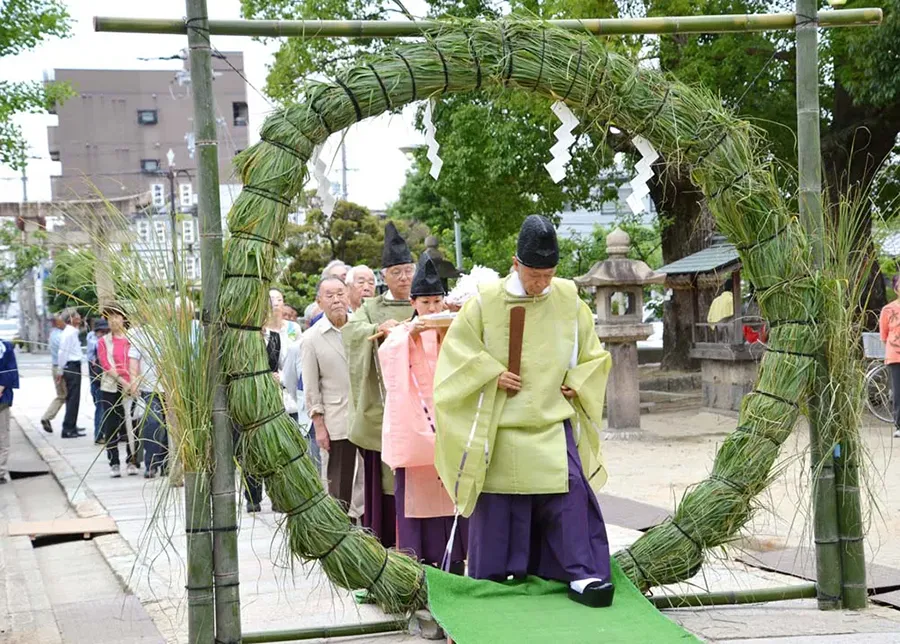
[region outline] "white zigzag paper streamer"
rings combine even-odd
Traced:
[[[335,199],[331,191],[331,183],[327,176],[327,166],[321,158],[321,154],[323,147],[321,144],[314,149],[313,159],[314,175],[317,182],[317,188],[316,192],[321,202],[321,210],[326,217],[330,217],[333,212],[335,204]]]
[[[637,174],[629,183],[633,191],[625,201],[636,216],[645,210],[643,200],[650,192],[647,183],[653,176],[652,164],[659,158],[659,154],[648,140],[638,135],[633,140],[633,144],[642,155],[635,167]]]
[[[425,132],[427,147],[427,152],[426,156],[431,163],[430,175],[436,180],[438,177],[442,168],[443,162],[438,154],[439,146],[435,138],[436,130],[432,120],[433,101],[429,100],[426,104],[423,117],[423,124],[425,128]]]
[[[551,106],[552,111],[562,123],[555,131],[554,135],[557,139],[557,143],[551,148],[552,160],[544,165],[548,172],[555,183],[559,183],[565,176],[565,166],[572,159],[569,150],[576,140],[572,132],[579,123],[578,119],[565,103],[558,101]]]

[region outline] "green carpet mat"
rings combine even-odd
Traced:
[[[448,574],[434,568],[426,568],[430,612],[456,644],[593,644],[699,642],[697,638],[666,617],[650,604],[614,563],[613,580],[616,588],[613,605],[608,608],[588,608],[567,598],[567,584],[530,577],[523,581],[500,583]]]

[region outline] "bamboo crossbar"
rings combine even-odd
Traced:
[[[706,593],[679,595],[658,595],[649,598],[650,602],[659,609],[748,604],[811,598],[816,597],[816,584],[802,584],[793,586],[733,591],[722,591]]]
[[[610,35],[742,32],[784,30],[794,30],[799,18],[795,13],[773,13],[769,14],[742,14],[699,16],[683,16],[618,19],[550,20],[545,23],[561,29],[603,36]],[[304,21],[252,20],[208,20],[210,35],[270,37],[320,38],[325,37],[372,38],[414,37],[440,30],[444,23],[437,20],[402,21],[396,20],[316,20]],[[187,26],[184,20],[127,18],[98,16],[94,18],[94,30],[100,32],[173,34],[187,34]],[[882,22],[883,12],[878,8],[862,8],[818,12],[818,27],[825,28],[876,25]]]

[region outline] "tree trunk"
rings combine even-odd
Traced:
[[[686,176],[676,176],[673,171],[657,165],[653,180],[648,184],[658,215],[665,223],[661,228],[661,248],[664,262],[669,263],[705,248],[714,229],[712,215],[702,206],[703,196]],[[693,293],[689,290],[673,290],[671,299],[664,305],[663,348],[662,368],[666,370],[690,370],[699,368],[697,362],[689,357],[692,338],[692,330],[695,323],[692,301]],[[705,310],[704,304],[709,300],[709,293],[700,292],[700,313]]]
[[[837,81],[834,88],[833,119],[823,142],[823,170],[832,217],[838,213],[841,198],[848,199],[852,202],[867,198],[873,180],[893,148],[900,126],[900,106],[895,105],[885,109],[856,105],[847,90]],[[877,327],[878,313],[886,303],[886,290],[877,261],[873,266],[860,306],[866,308],[866,326],[870,331]],[[863,211],[865,221],[861,222],[858,246],[872,253],[876,253],[871,236],[872,228],[871,209]]]

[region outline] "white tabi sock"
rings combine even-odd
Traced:
[[[578,580],[570,582],[570,588],[579,594],[583,594],[586,587],[590,584],[594,582],[603,582],[604,580],[597,578],[587,578],[589,579]]]

